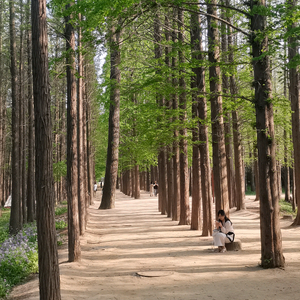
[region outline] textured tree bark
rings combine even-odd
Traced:
[[[242,158],[242,149],[241,142],[240,127],[237,112],[238,111],[234,110],[232,112],[233,130],[234,150],[235,172],[236,197],[236,200],[237,210],[241,210],[246,208],[245,203],[245,193],[244,174],[243,170],[244,168]],[[235,91],[236,89],[235,78],[232,78],[232,94],[234,89]]]
[[[166,202],[167,217],[172,217],[172,210],[174,194],[173,179],[174,176],[173,171],[173,152],[170,144],[165,147],[166,155],[166,194],[167,204]],[[170,24],[170,11],[168,11],[165,17],[165,38],[167,45],[165,48],[165,63],[166,67],[170,70],[171,66],[171,61],[170,56],[171,50],[169,44],[171,39]],[[172,97],[170,94],[166,99],[166,107],[168,110],[172,110],[173,102]],[[166,82],[167,86],[171,86],[172,82],[171,81],[171,73],[166,78]],[[168,120],[172,123],[172,117]]]
[[[134,169],[135,175],[135,199],[140,199],[140,182],[139,169],[139,165],[135,165]]]
[[[16,234],[22,227],[22,221],[21,216],[22,212],[21,207],[21,196],[20,191],[21,187],[20,172],[20,162],[19,143],[20,139],[19,132],[19,128],[20,110],[18,101],[17,96],[17,74],[16,51],[16,45],[15,22],[15,15],[14,0],[9,1],[10,17],[10,40],[11,78],[12,109],[12,186],[14,187],[12,190],[12,201],[11,208],[10,223],[9,228],[10,234]]]
[[[231,122],[231,118],[228,110],[226,110],[224,118],[224,135],[225,145],[226,159],[227,177],[228,191],[229,207],[233,207],[234,205],[235,189],[233,156],[232,141]],[[229,61],[229,57],[228,53],[229,47],[229,42],[230,36],[227,32],[227,27],[225,23],[221,23],[221,41],[222,61],[226,63],[230,62]],[[223,94],[228,95],[230,90],[229,78],[226,72],[222,72],[222,88]],[[221,14],[221,18],[225,20],[227,18],[225,10],[223,9]],[[224,4],[224,1],[221,3]]]
[[[2,206],[4,205],[6,200],[4,197],[5,196],[4,191],[4,160],[5,162],[4,155],[4,151],[5,137],[3,127],[4,129],[3,123],[4,125],[3,111],[5,106],[3,102],[3,92],[2,88],[3,74],[3,70],[2,49],[2,37],[3,27],[2,23],[3,5],[3,1],[1,1],[0,4],[0,205]],[[0,218],[2,214],[2,209],[0,209]]]
[[[119,146],[120,126],[119,128],[120,112],[120,91],[119,87],[121,76],[119,68],[120,60],[120,32],[115,30],[115,26],[112,26],[110,33],[110,60],[111,64],[110,68],[110,76],[112,83],[110,98],[109,128],[108,138],[107,159],[106,164],[105,181],[102,198],[101,202],[100,209],[111,209],[115,207],[115,196],[118,167]]]
[[[212,202],[211,183],[211,176],[210,163],[208,135],[207,118],[207,105],[205,95],[206,94],[205,87],[205,68],[206,67],[202,66],[194,69],[196,76],[196,82],[198,93],[197,97],[198,105],[197,110],[198,108],[199,126],[199,141],[200,161],[201,181],[201,192],[203,212],[203,220],[202,235],[205,236],[211,235],[213,230]],[[197,40],[202,41],[201,21],[196,15],[192,15],[193,23],[197,24],[198,30],[195,36]],[[202,44],[201,41],[197,46],[199,47],[198,52],[197,58],[201,61],[205,60],[204,59]]]
[[[254,162],[255,178],[255,183],[256,189],[255,187],[256,194],[255,201],[260,201],[259,182],[259,175],[258,162],[257,145],[255,145],[254,148]]]
[[[214,189],[216,214],[218,210],[223,209],[228,216],[229,214],[229,206],[228,195],[227,178],[226,157],[224,137],[224,129],[222,111],[221,82],[221,77],[219,61],[220,59],[218,28],[217,21],[212,17],[208,16],[208,52],[210,67],[209,66],[210,88],[211,116],[212,126],[213,161]],[[216,0],[209,2],[213,5],[208,5],[207,9],[207,13],[212,16],[217,16],[216,4]]]
[[[285,200],[286,202],[290,202],[290,192],[291,188],[290,183],[290,172],[288,164],[288,159],[289,155],[285,142],[284,151],[285,155],[284,156],[285,167],[284,168],[284,175],[285,181],[284,179],[285,185],[284,184],[285,191]],[[287,141],[287,134],[285,129],[284,132],[284,140]]]
[[[278,191],[277,183],[275,149],[276,145],[274,133],[273,106],[272,101],[272,89],[271,84],[269,55],[261,55],[268,50],[268,35],[257,37],[255,33],[264,33],[267,25],[266,16],[261,15],[254,13],[251,18],[251,29],[253,33],[251,39],[253,59],[255,97],[256,120],[257,134],[258,157],[259,173],[260,195],[261,242],[261,264],[263,268],[268,268],[283,267],[285,262],[282,250],[282,238],[281,238]],[[251,10],[266,6],[265,0],[255,1],[250,3]]]
[[[21,209],[22,209],[21,216],[21,221],[23,225],[27,220],[27,214],[26,191],[26,140],[25,141],[26,135],[25,108],[24,85],[24,58],[23,60],[24,54],[24,31],[21,25],[18,31],[20,31],[19,48],[19,56],[18,63],[19,61],[18,84],[18,91],[19,93],[18,98],[20,111],[19,124],[19,137],[20,135],[19,144],[19,156],[20,160],[19,164],[20,172],[20,187]],[[23,24],[23,4],[22,0],[19,3],[20,24]]]
[[[68,54],[66,63],[67,67],[67,188],[68,210],[68,254],[70,262],[79,261],[81,257],[81,250],[79,237],[80,231],[79,225],[78,204],[78,171],[77,126],[78,118],[77,120],[76,80],[75,73],[76,69],[75,56],[75,34],[73,26],[70,22],[71,18],[72,17],[68,16],[65,18],[66,26],[65,32],[66,40],[66,50]]]
[[[179,142],[180,154],[180,212],[179,225],[190,225],[191,220],[190,219],[189,192],[189,174],[188,167],[187,130],[186,126],[187,114],[186,84],[184,76],[184,69],[183,65],[185,61],[182,49],[178,50],[179,72],[179,99],[180,117],[179,117],[182,129],[181,127],[180,133],[181,137]],[[184,44],[183,29],[184,22],[183,13],[182,9],[178,9],[178,37],[179,47]]]
[[[300,134],[299,130],[300,126],[300,118],[299,83],[299,72],[298,68],[294,67],[289,69],[290,89],[290,95],[292,114],[292,134],[294,154],[294,183],[300,182]],[[298,48],[297,43],[298,39],[292,35],[289,39],[288,52],[289,62],[292,62],[298,52]],[[293,193],[294,202],[295,202],[298,208],[297,213],[295,220],[293,224],[296,225],[300,225],[300,189],[299,184],[294,184],[295,193]],[[291,8],[294,10],[297,2],[296,0],[289,0],[288,2]],[[295,22],[294,24],[292,24],[290,29],[294,29],[298,26]]]
[[[85,175],[84,162],[85,164],[84,155],[84,123],[85,125],[84,118],[83,90],[83,59],[81,51],[82,51],[82,40],[81,28],[79,25],[78,32],[78,47],[79,51],[78,56],[78,74],[77,97],[77,145],[78,167],[78,201],[79,221],[80,235],[84,234],[86,227],[86,215],[87,211],[86,208]],[[81,20],[81,13],[78,18]]]
[[[55,224],[54,195],[54,186],[52,162],[53,164],[52,141],[51,106],[48,64],[48,54],[47,47],[48,43],[47,32],[46,5],[46,0],[33,0],[31,5],[32,21],[32,53],[34,106],[36,135],[35,133],[36,156],[36,184],[37,206],[37,221],[38,243],[39,269],[39,278],[40,300],[60,300],[60,282]]]
[[[198,108],[199,104],[199,92],[198,88],[201,83],[196,80],[201,79],[201,67],[191,69],[194,73],[191,78],[192,98],[192,117],[196,120],[195,125],[192,131],[193,151],[192,158],[193,156],[192,167],[192,202],[191,225],[191,230],[201,230],[202,225],[201,210],[201,191],[200,168],[200,159],[199,142],[200,138],[199,133],[199,120],[198,122],[199,114]],[[200,20],[198,15],[191,13],[191,23],[190,32],[191,36],[192,58],[194,60],[200,60],[201,50],[200,44],[202,43],[200,28]]]
[[[35,137],[34,132],[34,114],[33,91],[32,68],[32,52],[31,41],[32,37],[31,33],[31,29],[27,28],[27,51],[28,59],[27,57],[28,65],[27,71],[28,83],[28,93],[27,97],[28,101],[28,162],[27,185],[27,222],[33,222],[35,218],[35,203],[36,199],[35,194],[35,160],[34,155],[35,145],[34,141]],[[26,17],[26,23],[30,25],[30,0],[27,0]]]
[[[173,178],[174,194],[172,206],[172,220],[179,221],[180,217],[180,180],[179,153],[178,134],[179,136],[178,130],[174,131],[173,154]],[[177,69],[177,58],[174,52],[172,56],[172,85],[174,89],[178,89],[178,83],[176,71]],[[176,112],[178,109],[178,98],[177,93],[172,94],[173,110]],[[176,7],[173,10],[173,29],[175,28],[178,13]],[[174,45],[177,41],[177,31],[173,30],[172,32],[172,41]],[[174,120],[175,121],[178,119],[175,115]],[[176,47],[172,51],[176,51]]]

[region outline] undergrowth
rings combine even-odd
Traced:
[[[12,287],[20,283],[31,274],[38,272],[38,256],[37,233],[36,223],[25,224],[22,230],[18,234],[11,236],[9,234],[9,227],[10,209],[3,209],[0,219],[0,299],[5,299],[8,295]],[[55,209],[55,216],[60,216],[66,213],[68,209],[64,203]],[[56,220],[55,225],[57,230],[67,228],[67,223],[62,220]],[[57,244],[61,246],[62,242],[58,234]]]

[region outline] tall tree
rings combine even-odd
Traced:
[[[25,131],[26,133],[25,110],[26,110],[24,92],[24,30],[22,25],[23,23],[23,1],[21,0],[19,1],[20,21],[21,25],[19,29],[20,33],[19,46],[19,64],[18,85],[19,83],[18,89],[19,93],[18,98],[20,110],[19,125],[19,134],[20,138],[19,143],[19,153],[20,161],[19,165],[20,171],[20,192],[22,213],[21,219],[24,224],[27,220],[27,214],[26,191],[26,140],[26,136]]]
[[[265,268],[283,267],[285,262],[282,250],[282,242],[279,215],[279,204],[277,184],[276,169],[275,147],[273,109],[272,96],[272,90],[270,72],[270,63],[268,54],[268,36],[266,32],[267,26],[267,17],[262,13],[266,5],[265,0],[250,2],[250,7],[253,12],[251,16],[251,29],[252,31],[251,42],[253,57],[256,120],[258,156],[260,193],[261,243],[261,265]]]
[[[121,75],[119,67],[121,58],[120,49],[120,29],[116,24],[112,24],[109,30],[110,65],[110,76],[111,80],[110,93],[110,103],[109,124],[108,141],[107,156],[105,177],[105,181],[101,203],[99,209],[110,209],[115,207],[115,195],[118,171],[120,129],[119,125],[120,117],[120,83]]]
[[[167,201],[167,216],[172,218],[173,214],[174,185],[173,184],[174,180],[174,176],[173,159],[174,155],[172,149],[172,144],[169,144],[166,148],[167,172],[166,170],[167,178],[167,197],[166,195]],[[172,12],[168,11],[165,17],[165,38],[166,42],[165,51],[165,64],[169,71],[171,68],[171,60],[170,55],[171,51],[170,44],[171,37],[170,24],[170,18]],[[166,100],[166,104],[167,108],[171,111],[173,106],[172,96],[168,95]],[[167,86],[171,86],[171,74],[167,74],[166,81]],[[169,121],[172,122],[172,117],[170,117]]]
[[[32,40],[31,31],[31,27],[27,29],[27,59],[28,63],[27,72],[28,88],[27,86],[28,120],[28,162],[27,185],[27,221],[32,223],[35,218],[35,174],[34,167],[35,169],[34,156],[34,102],[33,95],[32,64],[32,55],[31,38]],[[27,0],[26,17],[26,23],[30,25],[30,0]]]
[[[2,203],[6,200],[4,200],[4,143],[4,137],[5,137],[3,129],[4,118],[3,117],[3,111],[4,107],[3,98],[2,91],[3,93],[2,84],[3,78],[2,49],[3,37],[2,39],[3,25],[2,17],[3,13],[3,1],[0,1],[0,204],[2,207]],[[2,212],[1,208],[0,211],[0,217],[2,213]]]
[[[196,44],[198,48],[197,52],[198,54],[196,57],[200,64],[200,67],[195,68],[194,71],[196,75],[197,97],[198,106],[197,107],[198,111],[199,123],[199,143],[200,159],[201,181],[201,193],[203,213],[203,220],[202,235],[207,236],[212,234],[213,226],[213,205],[212,201],[211,178],[210,160],[209,149],[208,133],[207,118],[207,106],[205,82],[205,66],[200,63],[204,61],[204,56],[202,42],[202,33],[203,29],[201,25],[201,20],[196,16],[198,15],[193,14],[192,17],[193,24],[198,28],[195,34],[195,38],[200,42]]]
[[[300,179],[300,134],[299,130],[300,126],[300,110],[299,77],[299,71],[295,64],[294,60],[298,57],[298,37],[293,33],[298,25],[295,21],[291,24],[290,24],[288,29],[291,31],[288,43],[288,53],[290,69],[289,71],[290,89],[289,91],[291,104],[292,114],[292,134],[294,154],[294,187],[295,193],[293,193],[293,198],[294,203],[296,203],[298,208],[296,218],[293,225],[300,225],[300,188],[298,184],[296,184]],[[288,8],[293,12],[296,8],[297,0],[288,0]]]
[[[33,0],[31,5],[32,23],[32,55],[34,103],[36,136],[36,184],[37,206],[37,221],[38,243],[39,267],[39,276],[40,300],[60,300],[60,282],[55,224],[54,195],[54,187],[52,161],[52,132],[50,98],[50,90],[48,66],[48,38],[47,33],[46,4],[46,0]]]
[[[198,111],[199,103],[199,93],[198,89],[201,84],[198,80],[201,79],[201,67],[195,67],[191,69],[194,73],[191,78],[192,98],[192,113],[193,117],[196,121],[192,133],[193,145],[192,186],[192,204],[191,225],[191,229],[197,230],[201,229],[201,196],[200,165],[200,156],[199,141],[200,137],[199,132],[199,109]],[[191,18],[191,24],[190,29],[191,33],[192,59],[196,62],[200,61],[201,52],[200,47],[201,49],[200,43],[202,43],[200,30],[200,19],[199,15],[195,13],[191,13],[190,20]]]
[[[12,107],[12,186],[14,187],[12,190],[12,200],[10,220],[10,233],[15,234],[22,228],[21,209],[20,187],[20,182],[19,149],[19,142],[20,138],[19,133],[19,121],[20,115],[19,102],[17,98],[17,79],[16,44],[15,21],[15,13],[14,0],[9,0],[10,20],[10,38],[11,80]]]
[[[77,142],[78,170],[78,202],[79,220],[80,234],[83,235],[85,231],[86,225],[86,196],[85,187],[86,189],[84,178],[85,174],[84,165],[85,161],[84,160],[84,127],[85,123],[83,118],[84,116],[83,93],[83,67],[82,44],[82,30],[79,24],[78,31],[78,73],[77,96]],[[79,14],[79,21],[81,21],[81,14]]]
[[[77,115],[76,82],[75,73],[76,69],[75,56],[75,31],[71,21],[71,16],[67,15],[65,18],[66,25],[65,30],[66,43],[67,59],[66,63],[67,65],[67,188],[68,210],[68,245],[69,261],[72,262],[80,260],[81,254],[81,250],[79,237],[80,231],[79,225],[78,204],[78,171],[77,134]],[[67,5],[67,10],[71,5]]]
[[[180,119],[181,126],[180,135],[181,135],[179,144],[180,146],[180,214],[179,225],[189,225],[191,221],[190,218],[189,193],[189,182],[188,159],[188,149],[186,119],[187,121],[187,107],[186,84],[184,74],[185,73],[184,66],[185,60],[182,48],[184,44],[184,35],[183,30],[184,24],[183,11],[179,7],[178,12],[178,36],[179,48],[178,52],[179,70],[179,97]]]
[[[180,158],[180,153],[178,139],[179,133],[176,128],[174,131],[173,154],[174,152],[173,159],[173,181],[174,191],[172,216],[172,220],[178,221],[180,218],[180,170],[179,166]],[[178,86],[177,71],[177,66],[178,62],[176,54],[177,49],[176,45],[178,38],[178,34],[176,29],[176,21],[178,17],[178,8],[173,8],[172,41],[173,46],[172,53],[172,60],[171,64],[172,70],[172,85],[174,90],[176,90]],[[176,112],[178,109],[178,96],[176,92],[174,92],[171,96],[173,104],[173,110]],[[176,115],[173,117],[173,121],[176,122],[178,118]]]
[[[216,211],[223,209],[228,216],[229,213],[228,189],[227,182],[227,176],[226,157],[224,135],[224,130],[222,105],[221,86],[220,57],[218,26],[216,19],[217,17],[216,0],[212,0],[207,7],[208,19],[208,51],[209,63],[210,93],[211,111],[212,133],[213,159],[214,190],[216,209]]]
[[[234,192],[235,200],[238,210],[245,209],[245,197],[244,178],[242,154],[242,150],[240,128],[240,122],[236,106],[232,111],[233,140],[234,142],[234,164],[235,170],[234,183],[235,187]],[[228,59],[231,70],[230,75],[230,92],[233,97],[237,96],[238,93],[236,80],[235,75],[236,72],[234,62],[234,48],[232,28],[231,26],[228,26],[227,33],[229,55]],[[227,21],[231,24],[231,18],[228,13],[227,17]],[[230,1],[226,0],[226,5],[230,7]],[[232,101],[236,102],[236,97]]]

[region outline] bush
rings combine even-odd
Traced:
[[[68,212],[66,211],[68,210],[66,206],[59,206],[61,207],[56,207],[55,210],[55,215],[57,216],[61,215]]]
[[[9,236],[9,223],[10,213],[10,209],[3,209],[2,211],[2,215],[0,219],[0,246]]]
[[[55,224],[56,230],[63,229],[67,228],[67,223],[63,221],[56,221]]]
[[[280,211],[282,214],[286,214],[291,215],[294,217],[296,216],[296,212],[294,212],[292,208],[292,204],[288,202],[287,202],[283,199],[282,198],[279,202],[280,207]]]
[[[24,279],[30,274],[38,272],[38,263],[37,240],[37,232],[35,223],[27,226],[16,235],[10,237],[3,242],[0,248],[0,297],[5,297],[8,293],[11,287],[19,283]]]

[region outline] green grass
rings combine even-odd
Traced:
[[[67,207],[65,206],[57,206],[55,209],[55,215],[57,216],[61,215],[65,213],[67,213]]]
[[[256,191],[251,191],[251,187],[249,186],[247,186],[247,190],[245,191],[245,195],[251,196],[252,195],[256,195]]]
[[[8,294],[11,288],[15,285],[20,283],[30,274],[38,272],[38,263],[37,240],[37,232],[35,223],[25,224],[23,229],[17,234],[13,236],[9,236],[8,233],[10,210],[4,210],[0,221],[0,234],[1,238],[0,247],[0,299],[4,299]]]
[[[10,213],[10,209],[2,209],[2,215],[0,218],[0,246],[9,236],[9,223]]]
[[[64,229],[67,228],[67,223],[63,221],[56,221],[55,224],[56,230]]]
[[[295,212],[293,211],[291,203],[287,202],[283,199],[282,198],[279,202],[280,210],[281,214],[288,215],[292,215],[294,218],[296,215],[296,210]]]
[[[9,229],[10,209],[3,209],[0,219],[0,299],[5,299],[13,286],[20,283],[31,274],[38,272],[38,255],[36,227],[36,223],[30,224],[25,224],[24,229],[15,236],[11,237],[9,235]],[[55,208],[55,215],[59,216],[67,213],[67,208],[66,203],[62,203]],[[68,228],[67,227],[67,223],[62,220],[54,222],[57,230]],[[61,245],[60,236],[58,236],[58,245]]]

